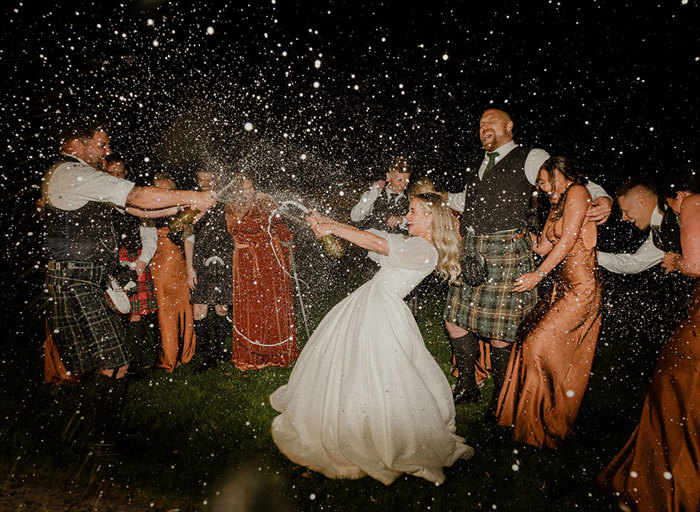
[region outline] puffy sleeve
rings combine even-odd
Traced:
[[[408,237],[398,234],[393,234],[386,237],[389,244],[389,249],[388,262],[393,266],[410,270],[427,271],[434,269],[438,261],[438,255],[436,250],[429,242],[422,238],[418,237]]]
[[[368,251],[368,257],[373,261],[381,265],[387,260],[387,257],[380,254],[372,251]],[[382,238],[387,239],[389,235],[388,233],[383,231],[372,228],[365,230],[371,233]]]

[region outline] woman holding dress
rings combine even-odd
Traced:
[[[681,254],[666,253],[661,263],[667,272],[677,271],[696,279],[695,290],[688,317],[680,324],[661,351],[644,403],[639,423],[624,447],[599,476],[599,483],[614,492],[620,498],[620,510],[644,512],[649,511],[686,512],[700,510],[700,278],[700,225],[700,190],[696,186],[682,186],[668,187],[664,197],[679,219],[681,228]]]
[[[496,413],[499,426],[513,426],[513,437],[516,441],[539,447],[558,448],[570,434],[587,386],[600,328],[601,283],[596,258],[597,227],[595,223],[585,216],[591,197],[585,186],[586,181],[565,157],[551,157],[541,167],[537,182],[538,191],[548,194],[552,205],[541,236],[533,238],[533,251],[545,258],[536,271],[520,276],[514,284],[514,291],[521,292],[534,288],[546,274],[553,272],[554,286],[551,292],[539,301],[522,323],[508,363],[505,383],[500,392]]]
[[[270,403],[281,414],[272,421],[272,436],[279,449],[295,463],[306,466],[331,478],[359,478],[368,475],[388,485],[403,473],[419,476],[437,484],[444,482],[443,467],[452,465],[457,459],[470,457],[474,451],[456,434],[454,405],[450,387],[444,374],[424,345],[420,331],[403,297],[436,268],[441,277],[454,281],[459,273],[459,244],[449,208],[438,194],[421,194],[411,200],[407,216],[409,237],[372,230],[365,232],[314,213],[307,219],[317,237],[332,234],[369,250],[369,256],[382,267],[374,277],[339,303],[326,315],[308,341],[286,384],[271,394]]]

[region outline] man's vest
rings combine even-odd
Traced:
[[[659,249],[665,252],[681,253],[681,244],[680,227],[674,211],[668,206],[663,215],[663,219],[661,225],[656,229],[652,229],[652,239],[655,246]]]
[[[386,189],[382,189],[379,195],[373,204],[372,210],[363,220],[356,223],[358,228],[365,230],[372,228],[383,231],[393,233],[401,233],[401,229],[390,229],[386,224],[389,217],[394,216],[403,217],[408,211],[409,202],[406,196],[399,196],[398,201],[394,193],[390,201],[387,197],[387,193]]]
[[[516,146],[479,179],[478,172],[482,159],[475,162],[465,188],[465,205],[460,224],[460,231],[463,236],[467,234],[467,227],[472,227],[476,235],[483,235],[508,230],[525,228],[533,222],[532,193],[533,187],[525,175],[524,164],[531,149],[520,146]]]
[[[222,203],[218,203],[207,211],[203,218],[193,226],[195,238],[194,250],[193,257],[195,264],[204,265],[205,261],[212,256],[216,256],[220,258],[227,264],[231,264],[234,247],[234,243],[233,238],[227,229],[225,213],[225,207]]]
[[[129,254],[135,254],[142,248],[142,244],[140,235],[141,219],[116,209],[112,207],[112,223],[117,241],[117,245],[125,247]]]
[[[63,210],[47,204],[45,208],[46,244],[49,259],[55,261],[89,261],[107,266],[109,268],[116,266],[118,251],[116,237],[113,229],[111,212],[113,208],[112,204],[93,201],[89,202],[76,210]],[[65,162],[61,160],[55,167]]]

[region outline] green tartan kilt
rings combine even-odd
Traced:
[[[527,292],[519,293],[512,290],[514,281],[522,274],[534,271],[534,263],[531,249],[532,243],[528,234],[520,235],[521,231],[514,230],[495,234],[475,236],[468,235],[464,238],[462,250],[470,252],[478,251],[485,259],[488,276],[487,282],[474,288],[462,283],[461,279],[450,286],[444,319],[480,336],[484,339],[496,339],[510,342],[514,341],[519,324],[534,306],[537,300],[536,288]]]
[[[49,304],[48,321],[57,350],[66,369],[73,373],[84,374],[94,370],[118,368],[129,363],[130,354],[124,342],[125,338],[123,323],[109,307],[105,299],[102,281],[105,267],[88,262],[68,261],[52,262],[48,265],[46,285],[49,295]]]

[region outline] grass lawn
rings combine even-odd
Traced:
[[[296,465],[281,455],[272,441],[269,430],[274,413],[267,400],[271,392],[288,380],[290,368],[270,368],[255,372],[241,372],[228,362],[204,374],[194,374],[191,365],[180,367],[171,375],[156,369],[147,370],[148,378],[132,383],[127,392],[124,428],[124,457],[118,463],[98,464],[84,451],[85,432],[80,420],[80,393],[76,388],[48,387],[38,382],[40,370],[36,357],[8,384],[0,398],[4,419],[0,432],[0,466],[6,473],[6,484],[31,474],[66,479],[87,487],[109,482],[148,497],[161,498],[174,510],[411,510],[598,511],[617,510],[613,503],[596,487],[594,480],[601,467],[612,458],[634,426],[654,356],[651,349],[647,358],[625,364],[634,348],[628,322],[636,301],[634,296],[615,302],[606,301],[606,316],[589,391],[582,407],[574,438],[558,452],[536,449],[511,442],[507,431],[485,420],[485,408],[491,393],[491,381],[482,389],[483,403],[457,406],[457,432],[476,448],[476,456],[446,469],[446,482],[438,487],[422,479],[404,476],[388,487],[367,477],[358,481],[332,480]],[[325,290],[305,296],[310,326],[315,326],[329,308],[359,284],[347,267],[325,263],[322,273],[315,271],[302,260],[298,267],[310,290]],[[449,347],[440,322],[445,288],[433,286],[417,319],[427,346],[447,375],[449,371]],[[302,345],[306,338],[301,319],[297,322]],[[5,369],[21,366],[5,362]],[[30,353],[38,354],[38,341]],[[628,380],[620,372],[635,375]]]

